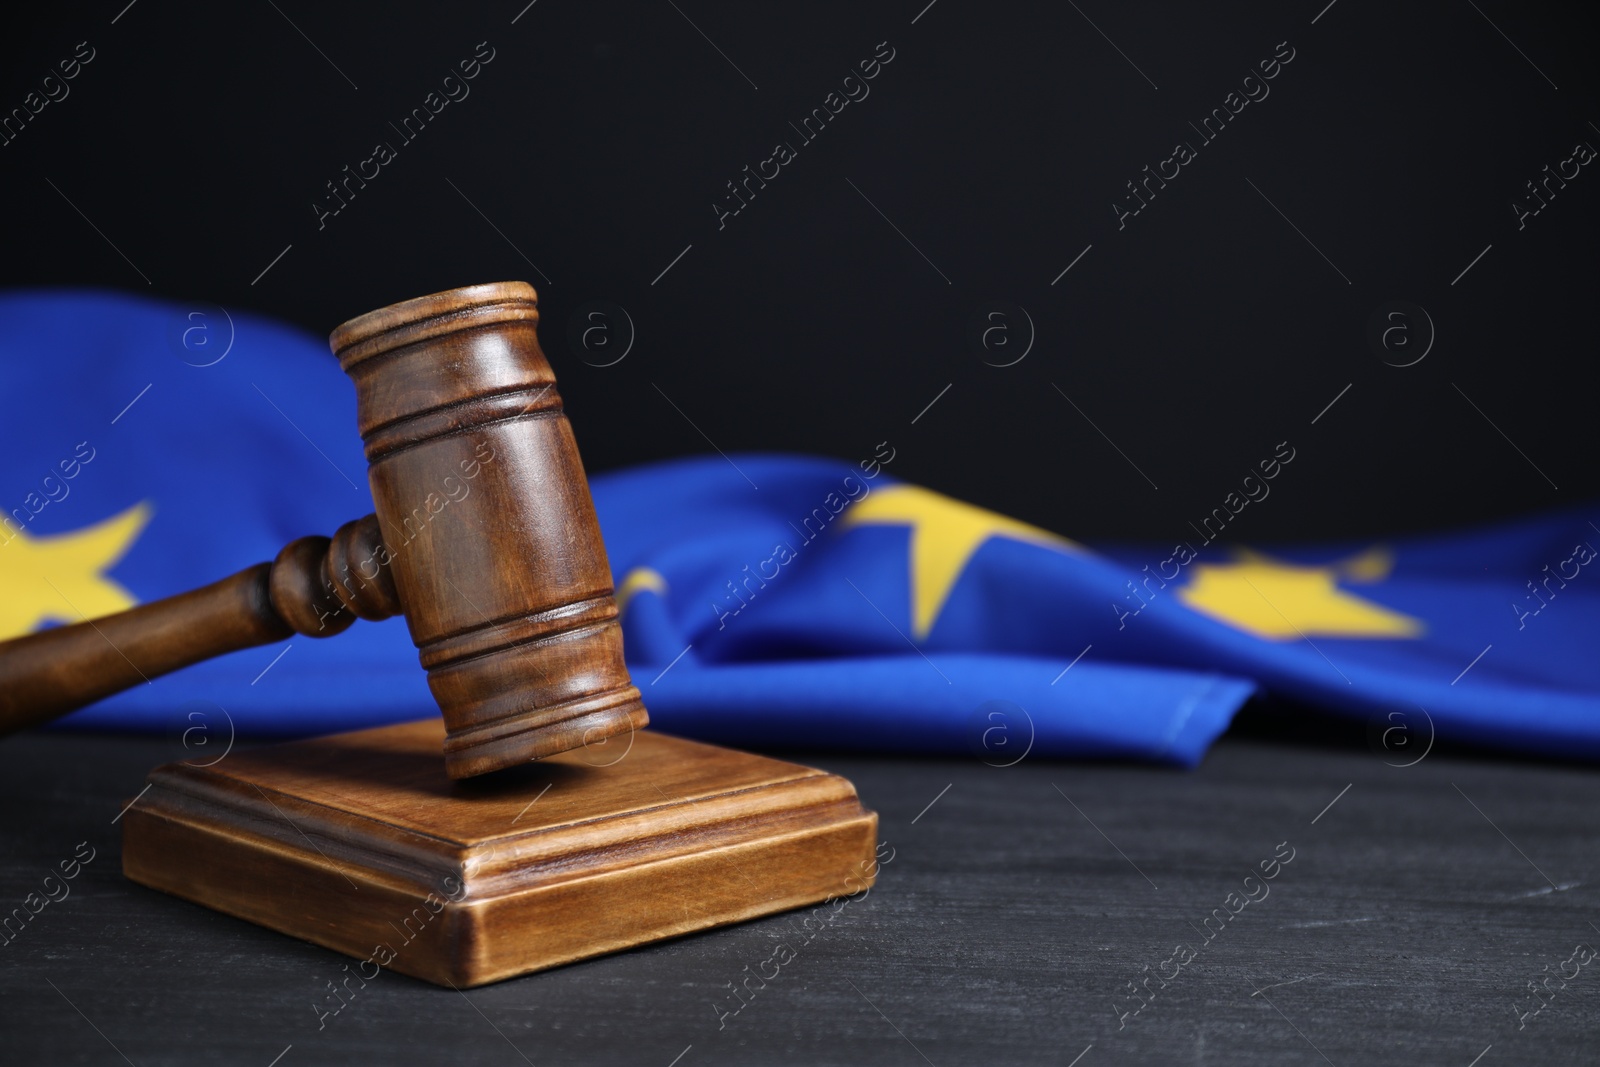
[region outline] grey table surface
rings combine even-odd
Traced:
[[[1600,776],[1582,767],[1500,760],[1436,750],[1414,765],[1358,743],[1317,744],[1250,733],[1223,738],[1198,770],[1026,760],[1006,768],[971,760],[892,759],[810,753],[801,761],[846,774],[881,817],[880,838],[893,852],[876,888],[803,941],[792,912],[461,993],[385,972],[327,1017],[327,982],[343,976],[344,957],[132,884],[121,877],[118,814],[153,765],[182,756],[171,739],[34,733],[0,741],[0,912],[19,906],[64,859],[94,851],[68,889],[0,944],[0,1062],[27,1064],[523,1064],[924,1064],[1479,1064],[1572,1064],[1600,1062],[1600,969],[1579,946],[1600,945]],[[783,943],[794,953],[772,981],[749,981],[743,1001],[730,993]]]

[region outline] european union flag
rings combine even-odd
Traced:
[[[1263,691],[1376,722],[1427,717],[1438,737],[1560,757],[1600,758],[1600,584],[1588,570],[1600,538],[1595,509],[1574,509],[1466,533],[1371,543],[1249,550],[1197,537],[1173,545],[1092,547],[897,479],[892,444],[854,462],[767,454],[669,461],[591,480],[622,611],[628,660],[658,728],[741,745],[829,745],[884,752],[974,753],[995,764],[1032,756],[1145,759],[1192,766],[1250,696]],[[29,292],[0,297],[0,638],[94,617],[204,584],[265,558],[297,536],[331,530],[371,509],[350,387],[320,341],[262,318],[104,294]],[[70,716],[73,726],[168,729],[193,708],[225,710],[241,731],[274,734],[325,732],[424,716],[435,710],[401,619],[317,641],[304,638],[199,664]]]

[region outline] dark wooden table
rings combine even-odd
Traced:
[[[328,983],[346,976],[345,958],[133,885],[120,876],[118,814],[153,765],[184,756],[175,740],[31,733],[0,742],[0,808],[5,813],[0,905],[8,915],[85,841],[96,857],[0,949],[0,1063],[167,1064],[621,1064],[692,1067],[702,1064],[1363,1064],[1581,1064],[1600,1060],[1600,968],[1574,947],[1600,944],[1600,777],[1583,768],[1502,761],[1435,751],[1414,767],[1360,745],[1328,747],[1252,736],[1224,738],[1199,771],[1027,761],[1005,769],[962,760],[897,760],[810,754],[804,761],[849,775],[882,818],[881,838],[895,849],[875,891],[801,934],[801,912],[690,937],[460,994],[385,972],[327,1017]],[[729,985],[765,971],[780,941],[794,953],[772,980],[749,980],[744,1002]],[[1247,878],[1260,862],[1293,852],[1269,883]]]

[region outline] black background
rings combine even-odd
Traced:
[[[550,0],[351,9],[287,0],[218,5],[116,1],[7,15],[0,33],[0,115],[86,40],[97,56],[0,154],[0,286],[94,286],[281,316],[317,334],[378,305],[473,282],[523,277],[539,286],[549,351],[591,471],[710,449],[787,450],[864,458],[886,439],[898,450],[892,473],[1080,538],[1180,538],[1285,439],[1298,458],[1225,535],[1249,541],[1375,536],[1504,516],[1592,497],[1595,168],[1588,167],[1519,232],[1511,201],[1581,140],[1600,146],[1591,31],[1579,8],[1489,0],[1200,5],[934,3],[741,6],[708,0],[599,5]],[[152,764],[180,756],[155,738],[10,737],[0,787],[0,901],[12,908],[80,838],[102,850],[72,892],[7,947],[0,1062],[315,1062],[946,1063],[1582,1063],[1594,1060],[1597,984],[1586,977],[1520,1030],[1526,988],[1592,934],[1596,789],[1592,773],[1440,752],[1409,770],[1345,744],[1269,745],[1231,737],[1191,776],[1148,767],[825,757],[857,784],[898,855],[873,895],[725,1032],[709,1005],[787,929],[777,916],[458,995],[393,975],[323,1032],[311,1007],[345,959],[135,886],[119,876],[116,819]],[[1281,838],[1303,851],[1272,901],[1141,1019],[1119,1031],[1110,1004]],[[1295,60],[1121,232],[1110,205],[1285,40]],[[884,40],[895,60],[721,232],[711,205]],[[485,40],[496,59],[320,232],[311,204]],[[1387,366],[1365,338],[1373,311],[1400,299],[1427,309],[1438,341],[1416,366]],[[638,340],[620,364],[593,367],[567,341],[577,311],[600,299],[626,308]],[[1037,343],[1014,367],[987,366],[968,333],[991,301],[1027,309]]]
[[[748,6],[705,0],[614,5],[546,1],[359,9],[286,0],[222,6],[117,0],[7,20],[0,105],[8,112],[83,40],[96,57],[0,154],[4,286],[97,286],[275,314],[322,335],[343,319],[393,301],[467,283],[523,277],[541,291],[544,335],[591,471],[710,449],[800,451],[863,459],[884,439],[898,449],[893,473],[1079,538],[1178,538],[1283,439],[1298,449],[1295,466],[1228,533],[1248,541],[1352,537],[1459,524],[1573,502],[1596,492],[1592,443],[1595,178],[1588,167],[1519,232],[1511,201],[1581,140],[1598,145],[1592,35],[1578,8],[1496,2],[1169,5],[936,4]],[[323,230],[312,207],[327,182],[363,158],[483,40],[495,60]],[[1429,357],[1409,368],[1386,366],[1365,340],[1369,315],[1393,299],[1422,305],[1438,332]],[[585,364],[566,339],[575,312],[595,299],[624,306],[638,334],[626,360],[605,368]],[[1037,342],[1020,364],[987,366],[968,334],[991,300],[1027,309]],[[1296,57],[1212,144],[1200,145],[1191,129],[1285,40]],[[885,40],[895,58],[811,145],[790,130]],[[797,144],[799,157],[720,231],[712,204],[781,140]],[[1111,204],[1183,139],[1199,157],[1120,232]]]

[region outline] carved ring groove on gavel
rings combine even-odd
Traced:
[[[358,618],[376,620],[403,613],[446,725],[445,760],[451,778],[471,777],[643,727],[648,715],[626,669],[610,571],[577,447],[537,336],[537,296],[531,285],[512,282],[472,286],[402,302],[350,320],[334,331],[329,344],[354,383],[376,514],[345,524],[331,537],[304,537],[286,546],[272,564],[259,564],[211,585],[113,615],[0,643],[0,732],[40,723],[149,679],[218,655],[301,635],[323,638],[344,631]],[[450,486],[471,485],[460,497]]]

